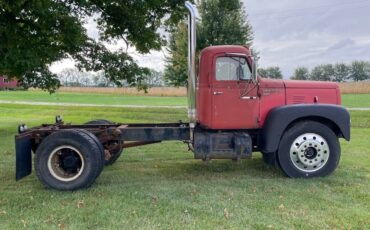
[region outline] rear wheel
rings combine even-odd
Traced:
[[[113,150],[108,150],[108,152],[109,153],[105,154],[105,165],[111,165],[117,161],[117,160],[121,155],[123,151],[123,148],[118,145],[123,144],[123,141],[110,141],[102,144],[107,147],[112,146],[114,147]],[[93,120],[86,123],[84,124],[87,125],[109,125],[114,124],[114,123],[108,120],[100,119],[96,120]]]
[[[84,130],[79,130],[64,130],[56,132],[44,139],[36,151],[35,162],[35,167],[36,173],[41,182],[47,187],[59,190],[74,190],[89,187],[95,180],[102,170],[104,165],[104,155],[103,148],[100,143],[94,135]]]
[[[277,156],[282,170],[287,176],[295,178],[298,177],[320,177],[328,175],[334,171],[339,163],[341,151],[338,138],[330,128],[320,123],[311,121],[304,121],[296,124],[289,129],[283,136],[280,143]]]

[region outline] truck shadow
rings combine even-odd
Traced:
[[[264,178],[283,177],[283,174],[278,170],[273,167],[268,166],[263,163],[261,159],[254,159],[250,160],[244,160],[237,163],[230,160],[214,160],[209,163],[205,163],[201,161],[184,162],[176,166],[174,166],[188,175],[196,177],[200,175],[204,177],[206,176],[213,177],[226,176],[224,177],[233,176],[244,176],[263,179]],[[167,167],[169,168],[165,168],[163,173],[166,173],[166,170],[171,171],[171,167]]]
[[[174,159],[157,161],[157,160],[141,162],[137,161],[133,162],[128,162],[120,161],[115,164],[117,164],[107,168],[103,171],[104,177],[112,173],[119,175],[120,173],[123,177],[133,175],[137,178],[141,176],[143,178],[153,180],[159,180],[163,179],[170,180],[208,180],[220,178],[245,178],[262,179],[285,178],[282,172],[274,167],[266,165],[261,158],[254,158],[256,159],[244,160],[237,163],[230,160],[213,160],[207,164],[200,160],[188,159]]]

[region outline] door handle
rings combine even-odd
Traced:
[[[244,96],[242,97],[241,98],[241,99],[248,100],[254,100],[258,98],[254,96]]]
[[[222,95],[223,93],[224,92],[216,91],[212,93],[214,94],[212,95]]]

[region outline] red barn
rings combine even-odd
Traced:
[[[17,80],[9,79],[7,78],[9,77],[4,76],[0,76],[0,89],[13,89],[17,88]]]

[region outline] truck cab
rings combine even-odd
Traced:
[[[328,82],[300,81],[267,79],[257,76],[255,60],[248,47],[226,45],[208,47],[201,52],[200,57],[198,76],[196,80],[196,127],[193,141],[195,158],[206,160],[224,158],[236,160],[250,157],[253,151],[260,151],[266,163],[277,165],[288,175],[294,177],[300,177],[323,176],[334,170],[338,162],[340,153],[338,141],[338,137],[342,137],[349,141],[350,136],[349,123],[349,115],[346,109],[340,106],[341,102],[340,90],[336,83]],[[332,155],[333,160],[326,156],[329,151]]]
[[[328,82],[298,81],[269,79],[258,77],[254,80],[252,74],[253,68],[252,64],[253,60],[251,52],[247,47],[239,46],[214,46],[204,49],[201,53],[197,83],[197,118],[200,125],[205,128],[212,129],[259,129],[263,127],[267,116],[272,109],[280,106],[296,104],[328,104],[341,105],[341,98],[339,88],[336,83]]]

